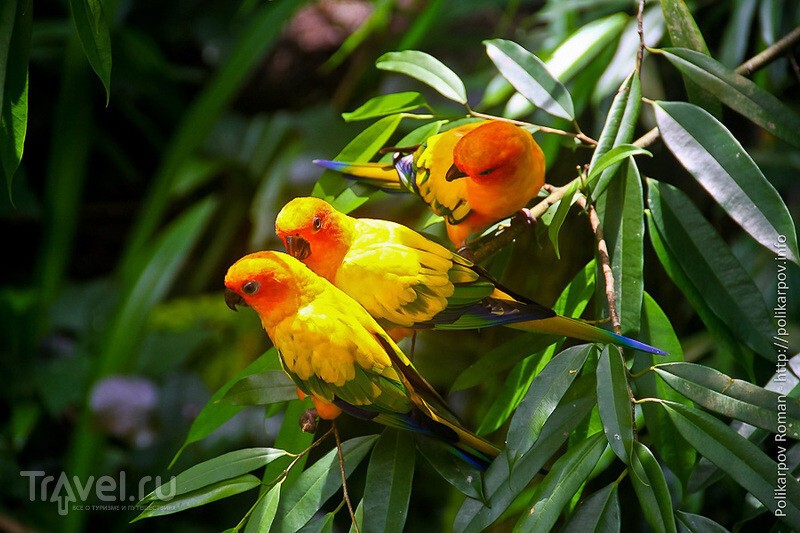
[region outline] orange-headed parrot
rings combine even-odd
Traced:
[[[280,252],[264,251],[245,256],[230,267],[225,278],[225,301],[235,311],[237,305],[247,305],[256,311],[268,335],[279,352],[283,368],[303,394],[311,396],[320,413],[329,413],[329,419],[343,411],[360,418],[372,420],[393,427],[415,431],[443,441],[456,453],[477,467],[485,467],[490,459],[499,453],[495,446],[465,429],[431,385],[420,375],[400,349],[361,305],[291,256]]]
[[[385,327],[453,329],[471,329],[502,325],[524,330],[565,336],[593,342],[610,343],[664,356],[663,351],[640,342],[594,326],[583,321],[558,315],[553,310],[503,288],[479,266],[403,225],[385,220],[353,218],[338,211],[325,201],[317,198],[303,197],[294,199],[283,207],[276,219],[276,231],[291,255],[301,260],[319,275],[327,279],[358,302]]]
[[[406,190],[420,195],[433,211],[444,218],[449,238],[458,247],[464,246],[469,236],[480,232],[496,222],[512,215],[526,206],[538,193],[544,183],[545,164],[543,152],[528,131],[508,122],[495,120],[489,120],[466,124],[432,136],[411,154],[396,153],[393,164],[369,163],[350,163],[322,160],[315,161],[318,165],[351,175],[388,190]]]

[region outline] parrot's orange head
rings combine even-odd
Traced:
[[[285,205],[278,214],[276,220],[276,233],[283,242],[290,255],[302,261],[319,275],[332,280],[350,244],[352,231],[352,219],[341,213],[324,200],[312,197],[300,197],[292,200]]]
[[[300,295],[299,285],[311,274],[305,266],[287,254],[271,251],[263,251],[244,256],[229,268],[224,280],[226,305],[235,311],[237,305],[252,307],[259,315],[264,323],[271,322],[283,315],[297,308]]]
[[[499,182],[513,174],[519,164],[528,160],[528,155],[535,143],[530,133],[514,124],[502,121],[489,121],[464,135],[455,146],[453,152],[453,165],[446,174],[446,180],[451,181],[461,178],[468,177],[478,183]]]

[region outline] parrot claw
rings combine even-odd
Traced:
[[[316,408],[308,408],[305,412],[300,418],[299,423],[302,431],[306,433],[315,433],[317,428],[318,420],[318,414]]]

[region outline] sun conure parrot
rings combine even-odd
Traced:
[[[280,252],[264,251],[245,256],[230,267],[225,278],[225,300],[230,308],[236,310],[236,305],[247,305],[256,311],[268,335],[279,352],[283,368],[303,394],[311,396],[321,416],[334,418],[343,411],[360,418],[372,420],[393,427],[419,432],[445,442],[452,450],[476,466],[486,467],[490,458],[499,454],[496,447],[465,429],[431,385],[420,375],[400,349],[361,305],[291,256]]]
[[[492,120],[469,123],[432,136],[411,154],[396,153],[393,164],[373,163],[351,163],[322,160],[315,160],[318,165],[350,175],[387,190],[405,190],[420,195],[433,212],[444,218],[448,236],[457,247],[463,247],[470,235],[480,232],[496,222],[512,215],[526,206],[538,193],[544,183],[545,163],[544,154],[529,132],[509,122]]]
[[[453,329],[473,329],[499,325],[505,325],[518,329],[570,337],[593,342],[610,343],[664,356],[663,351],[640,342],[591,325],[581,320],[560,316],[547,307],[513,293],[499,285],[484,269],[405,226],[390,221],[351,217],[340,212],[323,200],[310,197],[294,198],[282,208],[276,219],[276,233],[281,238],[290,254],[301,260],[315,272],[330,281],[358,302],[385,327]]]

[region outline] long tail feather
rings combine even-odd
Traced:
[[[357,179],[362,182],[375,187],[391,192],[403,191],[405,188],[394,166],[390,163],[357,163],[343,162],[328,160],[314,160],[313,162],[321,167],[333,170]]]
[[[554,334],[561,336],[566,336],[586,341],[595,342],[609,343],[657,355],[668,355],[667,352],[635,340],[592,325],[580,320],[556,315],[552,318],[507,324],[511,327],[522,330]]]

